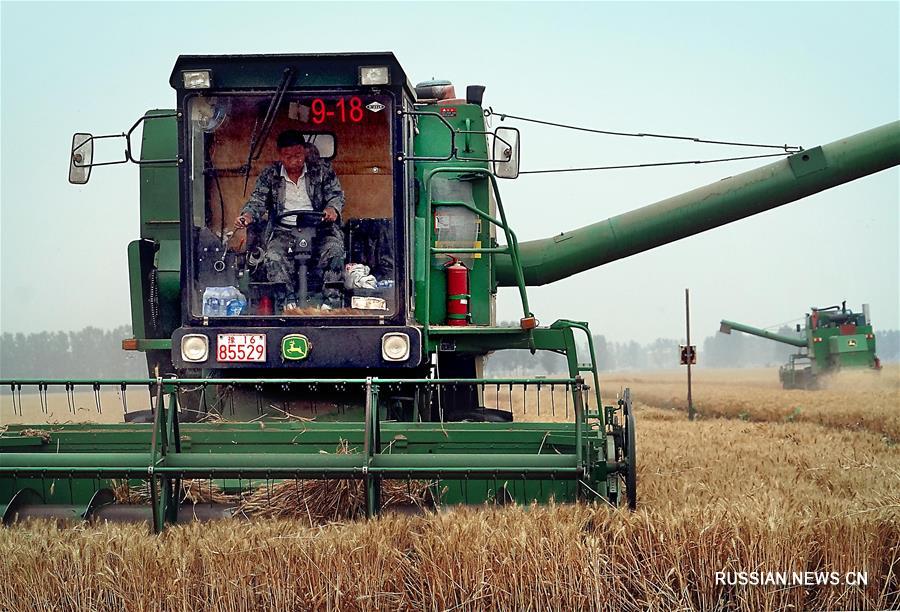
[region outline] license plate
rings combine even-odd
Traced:
[[[264,363],[266,359],[266,334],[217,334],[217,349],[216,358],[218,362],[257,362]]]

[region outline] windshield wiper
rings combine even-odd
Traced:
[[[253,161],[258,158],[267,139],[272,126],[285,94],[291,82],[294,73],[292,68],[285,68],[282,79],[275,93],[271,100],[262,123],[257,132],[255,125],[248,153],[247,161],[243,168],[245,180],[243,194],[245,197],[249,179],[250,170]]]

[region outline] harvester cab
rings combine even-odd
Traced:
[[[413,88],[393,54],[179,57],[169,80],[176,93],[175,111],[149,111],[136,125],[143,124],[142,156],[133,154],[129,130],[125,158],[142,164],[141,238],[129,246],[134,337],[125,346],[147,352],[150,375],[254,378],[363,378],[367,376],[434,377],[439,371],[474,376],[484,351],[456,359],[450,352],[438,355],[436,327],[491,326],[495,322],[492,247],[496,243],[499,194],[495,195],[495,176],[514,178],[518,173],[518,132],[513,127],[487,131],[481,101],[484,87],[470,86],[465,99],[457,98],[450,82],[430,81]],[[81,133],[74,138],[70,180],[85,183],[90,174],[93,143],[99,138]],[[484,403],[468,394],[460,407],[459,393],[442,392],[444,412],[470,418]],[[431,409],[402,401],[406,418],[432,418]],[[463,262],[464,276],[444,268],[449,260]],[[236,408],[255,412],[257,401],[244,400]],[[343,411],[338,402],[323,402],[317,407]],[[307,348],[301,354],[284,351],[300,342]]]

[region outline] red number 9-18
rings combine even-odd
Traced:
[[[355,123],[359,123],[363,121],[364,115],[362,101],[358,96],[353,96],[346,100],[340,97],[334,104],[334,110],[328,110],[325,100],[319,98],[313,99],[311,104],[312,122],[315,124],[321,124],[326,122],[329,118],[333,117],[338,121],[344,123],[348,121]]]

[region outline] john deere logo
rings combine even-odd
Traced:
[[[281,351],[282,355],[285,360],[302,360],[307,357],[311,349],[311,343],[306,336],[299,334],[292,334],[284,337],[281,343]]]
[[[851,340],[848,340],[848,347],[856,347],[857,345],[857,341],[853,339],[849,339]]]

